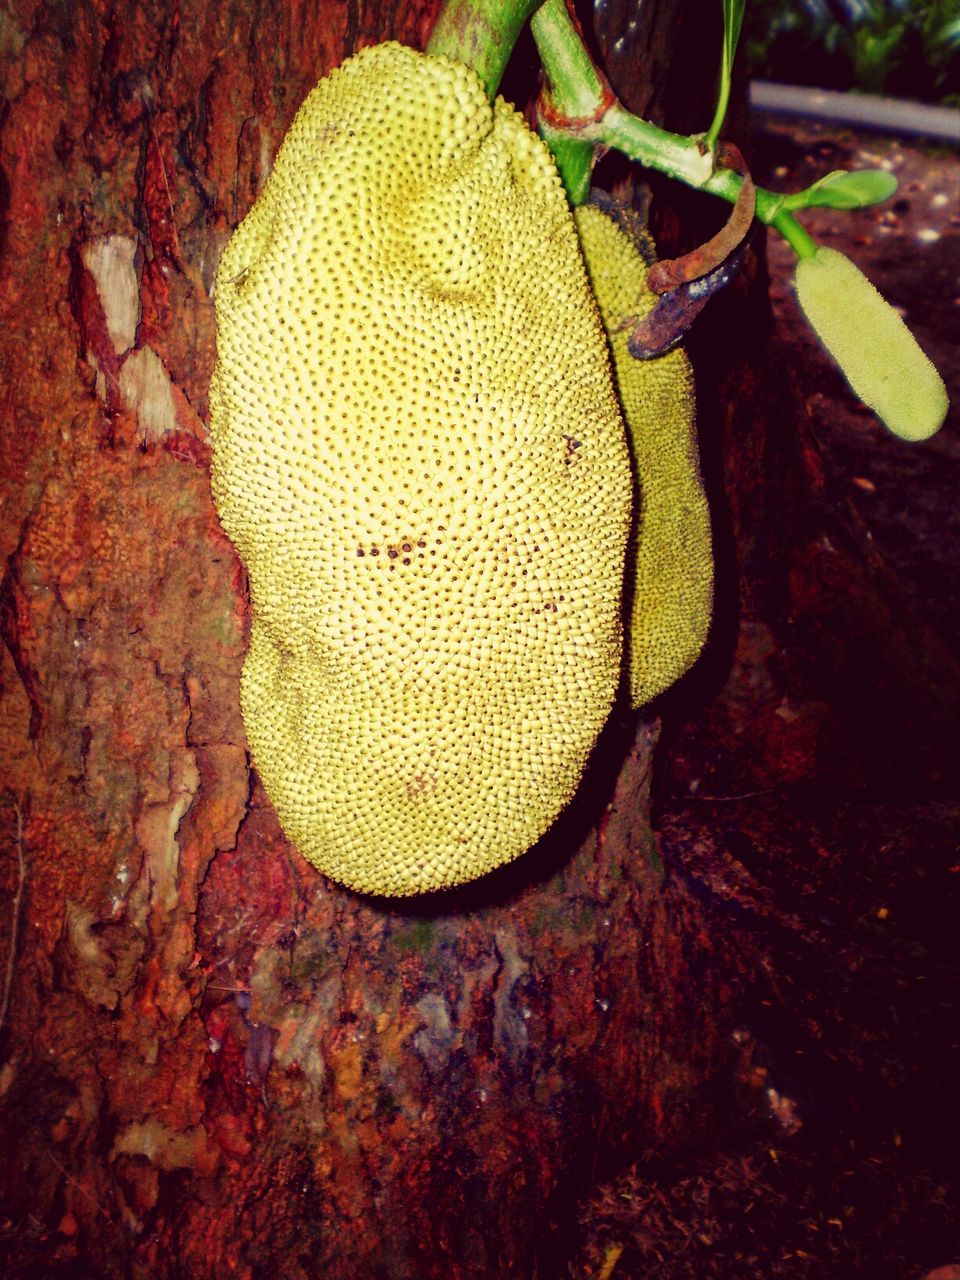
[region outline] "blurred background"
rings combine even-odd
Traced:
[[[750,0],[744,19],[742,47],[750,74],[758,78],[831,89],[856,89],[879,94],[900,95],[943,105],[960,106],[960,8],[955,0]]]

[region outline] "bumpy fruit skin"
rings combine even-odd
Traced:
[[[600,324],[559,180],[546,148],[503,101],[490,106],[475,75],[463,66],[390,44],[364,50],[319,84],[293,121],[264,191],[225,249],[217,277],[218,360],[212,384],[213,490],[221,519],[248,570],[253,604],[252,632],[240,692],[252,757],[285,831],[305,857],[332,877],[360,891],[403,896],[468,881],[527,850],[568,803],[616,693],[622,659],[621,596],[632,499],[631,463]]]
[[[855,393],[873,410],[893,433],[911,442],[927,439],[941,427],[949,407],[944,383],[902,319],[850,259],[828,246],[818,246],[816,253],[797,262],[795,281],[798,299],[813,328],[840,366]]]
[[[693,377],[686,355],[679,347],[653,360],[636,360],[628,352],[629,331],[619,328],[626,316],[645,317],[656,301],[646,284],[647,267],[639,246],[642,240],[652,252],[652,240],[634,225],[628,234],[599,208],[589,205],[576,209],[575,216],[585,260],[610,343],[618,391],[627,427],[639,493],[637,513],[628,561],[627,594],[629,626],[627,642],[630,691],[634,706],[644,705],[676,681],[696,661],[708,633],[712,612],[713,572],[710,514],[701,483],[694,415]]]

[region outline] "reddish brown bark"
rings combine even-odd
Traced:
[[[216,520],[208,489],[205,397],[214,353],[211,277],[226,236],[249,206],[295,108],[314,81],[356,47],[393,36],[422,47],[434,13],[431,4],[290,6],[149,4],[58,9],[16,2],[4,42],[8,100],[0,135],[6,234],[1,263],[5,334],[2,674],[3,829],[7,847],[0,943],[11,974],[0,1049],[0,1178],[5,1261],[97,1275],[476,1276],[547,1274],[568,1251],[572,1205],[637,1131],[663,1143],[692,1129],[690,1103],[723,1059],[720,980],[709,977],[712,944],[682,892],[666,893],[647,814],[654,727],[612,727],[581,799],[539,851],[465,892],[402,907],[363,900],[328,883],[291,850],[248,766],[236,692],[247,621],[244,575]]]

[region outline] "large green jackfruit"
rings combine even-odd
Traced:
[[[576,210],[576,222],[591,281],[609,339],[619,396],[626,421],[637,482],[638,502],[627,572],[628,663],[631,697],[635,707],[645,704],[669,687],[692,665],[702,649],[711,621],[713,582],[710,515],[699,472],[692,371],[685,353],[679,347],[653,360],[637,360],[628,353],[629,330],[622,327],[626,317],[644,318],[656,302],[647,285],[647,266],[640,245],[652,259],[653,241],[633,223],[623,229],[599,207],[588,205]]]
[[[549,152],[508,105],[487,102],[478,78],[465,67],[391,44],[365,50],[322,81],[299,110],[263,192],[224,251],[217,278],[218,360],[211,389],[214,494],[222,521],[249,572],[254,617],[240,694],[252,757],[286,832],[310,862],[362,892],[409,894],[468,881],[529,848],[569,801],[617,690],[622,658],[621,603],[633,494],[630,458],[606,349],[569,211]]]

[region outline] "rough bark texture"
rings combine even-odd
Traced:
[[[211,278],[224,240],[252,202],[297,105],[318,77],[359,46],[392,37],[423,47],[433,4],[88,3],[77,7],[13,0],[1,22],[5,108],[0,120],[5,494],[0,516],[0,695],[4,838],[0,1055],[0,1258],[8,1274],[176,1276],[474,1277],[552,1275],[569,1252],[573,1205],[632,1139],[668,1145],[707,1123],[710,1082],[726,1065],[725,987],[700,910],[677,885],[666,888],[649,821],[649,779],[657,722],[611,726],[578,803],[534,855],[468,891],[403,907],[363,900],[325,881],[292,851],[248,765],[236,691],[247,622],[244,574],[218,525],[209,494],[206,391],[214,354]],[[655,49],[667,51],[676,3],[657,8]],[[649,85],[663,84],[666,55],[650,70]]]

